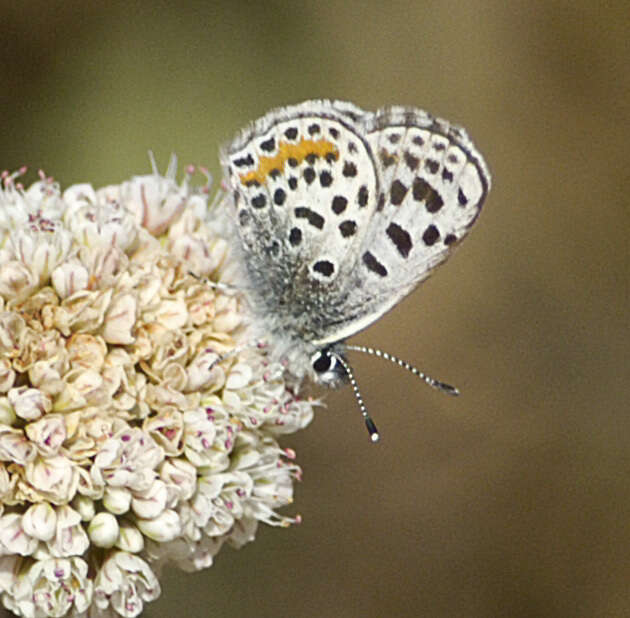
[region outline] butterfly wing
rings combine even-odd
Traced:
[[[327,335],[317,342],[321,345],[339,341],[365,328],[399,302],[445,260],[468,233],[478,216],[490,187],[490,175],[483,159],[464,130],[417,109],[394,107],[363,116],[361,123],[372,152],[384,196],[377,205],[359,249],[353,275],[348,279],[346,289],[340,296],[345,306],[339,312],[344,318],[328,328]]]
[[[236,222],[255,306],[266,316],[273,316],[276,324],[295,338],[307,341],[320,338],[328,332],[329,324],[342,319],[343,304],[329,301],[339,297],[340,290],[352,275],[355,257],[366,233],[377,205],[378,181],[376,165],[361,122],[366,113],[350,104],[321,101],[310,101],[303,104],[272,111],[238,136],[221,155],[228,184],[232,191],[236,212]]]

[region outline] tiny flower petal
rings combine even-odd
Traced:
[[[55,511],[48,503],[40,503],[32,506],[26,511],[22,518],[22,525],[26,533],[32,537],[44,541],[48,541],[52,539],[56,532],[57,518]]]
[[[0,425],[0,460],[17,463],[23,466],[36,457],[37,452],[33,444],[30,443],[22,431],[18,429],[14,429]]]
[[[181,523],[176,511],[166,509],[156,519],[137,519],[136,524],[139,530],[148,537],[155,541],[164,542],[170,541],[177,537],[181,531]]]
[[[166,506],[168,495],[166,484],[157,478],[148,490],[141,492],[134,492],[131,504],[132,511],[140,518],[147,519],[152,519],[160,515],[164,510]]]
[[[16,513],[9,513],[0,517],[0,554],[17,554],[25,556],[33,553],[38,546],[38,540],[27,533],[23,526],[22,520],[22,516]]]
[[[86,267],[78,260],[70,260],[59,265],[52,271],[51,281],[54,289],[60,298],[64,299],[74,294],[78,291],[84,290],[88,287],[89,279],[89,273]]]

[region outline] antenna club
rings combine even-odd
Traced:
[[[370,439],[374,444],[380,440],[380,435],[373,420],[369,416],[365,416],[365,421],[366,427],[370,435]]]
[[[458,396],[461,394],[458,388],[455,387],[445,383],[440,382],[439,385],[440,390],[441,390],[447,394],[453,396]]]

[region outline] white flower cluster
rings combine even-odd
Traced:
[[[280,516],[275,510],[291,502],[293,482],[300,474],[292,450],[279,448],[276,437],[306,427],[313,415],[313,402],[299,399],[295,385],[286,382],[283,369],[247,338],[248,310],[237,289],[227,287],[238,271],[222,228],[222,206],[208,210],[208,186],[192,187],[190,167],[180,185],[175,182],[173,165],[165,177],[156,173],[95,191],[90,185],[75,185],[62,193],[52,180],[44,177],[25,190],[18,182],[20,174],[2,174],[0,192],[0,593],[4,606],[19,616],[135,616],[161,593],[157,574],[162,563],[170,561],[189,571],[208,567],[225,541],[237,548],[253,539],[258,522],[285,526],[300,519]]]

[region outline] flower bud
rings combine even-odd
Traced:
[[[129,522],[122,522],[120,525],[120,533],[115,545],[122,550],[131,553],[139,553],[144,547],[144,538],[141,532],[134,525]]]
[[[125,513],[129,510],[132,497],[129,491],[123,488],[111,487],[106,487],[103,498],[103,504],[108,511],[117,515]]]
[[[99,512],[91,521],[88,528],[88,534],[91,540],[96,546],[108,548],[113,546],[117,541],[119,534],[119,525],[116,517],[110,513],[104,512]]]

